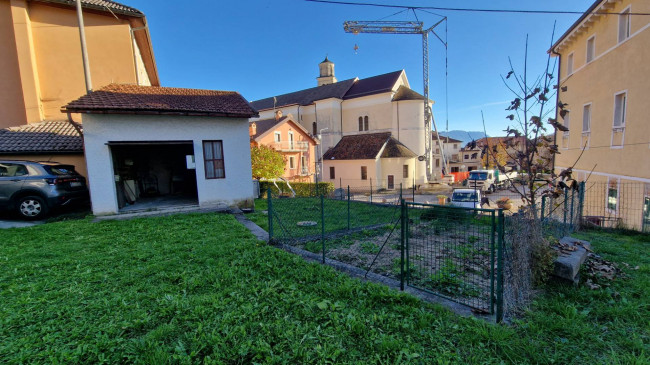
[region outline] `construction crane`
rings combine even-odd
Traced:
[[[448,173],[449,170],[435,121],[432,116],[429,100],[429,69],[428,65],[429,61],[429,52],[428,41],[429,33],[433,33],[446,46],[447,45],[433,30],[447,18],[446,17],[428,28],[424,28],[423,22],[415,21],[344,21],[344,31],[352,34],[365,33],[400,34],[418,34],[422,35],[423,60],[424,118],[425,148],[426,172],[427,180],[432,181],[431,174],[432,167],[431,154],[431,126],[432,122],[437,138],[437,142],[441,152],[442,160],[442,165]]]

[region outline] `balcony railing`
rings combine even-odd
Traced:
[[[297,151],[307,151],[309,147],[309,143],[304,141],[283,141],[279,142],[275,142],[270,146],[278,151],[284,152]]]

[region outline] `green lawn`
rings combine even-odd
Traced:
[[[349,228],[359,228],[394,222],[399,217],[400,211],[399,206],[374,205],[356,201],[325,199],[321,208],[321,201],[319,197],[308,197],[310,198],[273,199],[274,224],[274,239],[294,239],[315,236],[320,236],[322,228],[320,222],[324,219],[321,212],[324,208],[325,233],[337,232]],[[255,204],[256,213],[249,214],[249,218],[268,231],[268,215],[260,212],[268,209],[267,199],[256,199]],[[318,223],[314,226],[298,227],[297,222],[310,221]]]
[[[358,282],[328,267],[307,263],[298,257],[260,243],[228,214],[196,214],[96,223],[86,220],[61,222],[27,228],[1,231],[0,253],[0,362],[15,363],[255,363],[620,363],[649,363],[649,311],[650,243],[647,236],[620,236],[590,233],[585,235],[606,258],[640,267],[636,270],[626,270],[631,279],[614,282],[609,289],[594,291],[583,288],[574,293],[569,288],[551,288],[535,304],[532,312],[510,326],[489,324],[477,319],[461,318],[441,308],[373,284]]]

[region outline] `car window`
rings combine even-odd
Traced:
[[[78,173],[74,170],[74,166],[70,165],[46,165],[44,166],[43,166],[48,173],[52,175],[78,175]]]
[[[24,176],[28,175],[28,171],[26,167],[21,164],[7,163],[0,163],[0,177],[11,177]]]

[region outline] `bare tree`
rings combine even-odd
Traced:
[[[513,165],[509,167],[526,173],[523,185],[511,184],[512,188],[519,194],[530,210],[534,217],[537,217],[537,202],[539,197],[543,195],[559,196],[568,185],[577,188],[577,182],[571,178],[571,167],[557,174],[548,169],[555,154],[559,153],[558,148],[550,131],[569,131],[566,127],[555,119],[556,108],[560,109],[559,114],[563,120],[568,112],[567,105],[561,102],[557,94],[560,90],[559,82],[554,82],[554,74],[556,70],[557,62],[551,60],[551,54],[547,56],[546,66],[542,73],[534,77],[529,77],[528,62],[528,37],[527,35],[524,57],[523,72],[517,73],[509,57],[509,72],[501,78],[505,85],[515,96],[506,110],[512,113],[505,117],[514,123],[505,130],[507,138],[502,142],[509,147],[503,150],[508,156]],[[504,170],[508,168],[496,158],[494,149],[488,148],[486,152],[494,157],[499,169]]]

